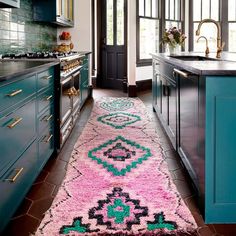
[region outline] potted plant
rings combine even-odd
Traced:
[[[182,33],[181,29],[177,29],[176,27],[173,27],[167,30],[167,28],[164,33],[161,41],[165,46],[168,45],[169,51],[170,54],[174,54],[176,52],[176,48],[179,47],[184,46],[184,42],[186,38],[185,34]]]

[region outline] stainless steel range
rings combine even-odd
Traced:
[[[60,148],[62,147],[72,130],[79,115],[80,108],[83,105],[81,93],[81,85],[88,88],[89,84],[88,82],[84,84],[81,79],[81,70],[87,73],[82,73],[88,76],[88,63],[88,58],[86,61],[88,54],[83,54],[76,52],[65,53],[53,52],[39,52],[35,53],[11,54],[6,54],[2,56],[2,59],[25,60],[60,60]]]

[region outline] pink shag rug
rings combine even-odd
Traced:
[[[170,176],[154,126],[149,117],[144,105],[139,99],[123,98],[103,98],[95,103],[91,116],[76,144],[72,153],[66,176],[51,207],[46,213],[35,235],[46,235],[50,236],[63,235],[146,235],[196,235],[197,226],[189,210],[181,198]]]

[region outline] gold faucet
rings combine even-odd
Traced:
[[[197,44],[201,38],[205,39],[206,43],[206,45],[205,56],[208,57],[209,53],[208,41],[206,37],[204,36],[200,36],[197,40]]]
[[[200,34],[200,29],[203,23],[214,23],[216,25],[217,29],[217,51],[216,58],[220,58],[221,57],[221,53],[225,44],[225,42],[222,43],[221,40],[221,29],[220,24],[216,21],[212,19],[206,19],[202,20],[199,24],[196,32],[196,36],[199,36]]]

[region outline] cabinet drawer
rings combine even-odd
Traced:
[[[42,72],[38,74],[38,90],[40,90],[47,87],[51,84],[53,83],[54,79],[54,70],[53,68],[49,68],[51,69]]]
[[[7,115],[0,119],[0,133],[5,135],[0,135],[0,148],[1,152],[0,165],[0,174],[6,166],[10,165],[17,159],[32,140],[36,134],[36,103],[34,99],[23,106],[11,113]]]
[[[39,114],[41,112],[49,106],[54,100],[54,91],[52,87],[49,88],[49,89],[42,93],[38,95],[38,110]]]
[[[54,150],[54,134],[53,129],[52,129],[49,128],[44,131],[43,132],[40,136],[40,137],[38,141],[38,146],[39,154],[38,165],[40,169],[41,169],[50,157],[52,154]]]
[[[38,133],[41,133],[45,128],[49,126],[50,127],[52,127],[54,123],[54,112],[52,107],[48,107],[50,108],[48,109],[39,117],[38,122]]]
[[[37,170],[37,146],[35,141],[13,165],[0,177],[0,187],[1,191],[0,200],[0,222],[1,220],[0,229],[0,233],[10,218],[14,213],[18,206],[21,202],[30,187],[38,173]]]
[[[5,109],[22,101],[36,92],[36,76],[34,75],[21,80],[20,80],[4,86],[0,87],[0,111],[4,110]]]

